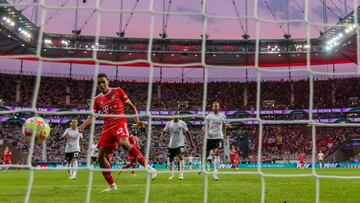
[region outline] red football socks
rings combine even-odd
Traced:
[[[109,185],[111,185],[115,183],[114,179],[111,173],[112,172],[107,171],[103,171],[102,173],[105,179]],[[109,156],[106,158],[107,160],[104,159],[104,160],[101,161],[99,160],[100,167],[103,168],[107,169],[111,169],[110,157]]]
[[[143,156],[137,147],[133,146],[129,151],[129,154],[136,158],[137,162],[143,166],[145,166],[145,160]]]

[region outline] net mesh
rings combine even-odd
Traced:
[[[304,0],[304,19],[300,20],[271,20],[260,17],[258,8],[259,0],[254,0],[254,16],[214,16],[207,13],[207,0],[201,0],[201,13],[183,12],[168,12],[167,15],[182,16],[202,16],[202,32],[201,63],[179,64],[161,64],[157,63],[152,60],[155,17],[163,15],[165,13],[154,10],[154,6],[155,0],[150,0],[148,9],[129,10],[107,9],[101,8],[101,0],[96,0],[95,7],[96,28],[95,35],[95,44],[99,43],[102,13],[139,13],[150,14],[149,41],[146,60],[137,60],[122,62],[117,62],[101,60],[97,57],[97,49],[94,50],[91,58],[95,63],[94,82],[91,97],[95,97],[97,88],[96,77],[99,71],[99,64],[103,62],[116,65],[124,65],[139,62],[144,62],[149,64],[149,76],[147,102],[145,114],[140,115],[140,118],[148,119],[146,149],[145,158],[147,164],[149,161],[149,156],[152,134],[152,127],[151,120],[158,118],[168,118],[164,116],[151,115],[152,88],[153,86],[154,70],[155,66],[181,67],[185,66],[200,66],[204,68],[204,75],[202,109],[202,114],[199,118],[205,119],[207,107],[209,70],[214,69],[232,69],[237,68],[242,69],[246,68],[256,70],[257,74],[256,111],[256,118],[238,119],[234,119],[231,121],[238,121],[257,120],[259,127],[257,161],[257,171],[220,171],[219,174],[251,174],[261,176],[261,202],[266,202],[266,177],[280,178],[313,177],[316,179],[315,190],[315,202],[320,202],[320,179],[324,178],[341,179],[360,179],[360,176],[341,176],[319,175],[315,169],[316,155],[316,128],[320,126],[331,127],[357,127],[359,124],[328,124],[315,122],[313,118],[314,96],[314,76],[319,75],[333,75],[335,74],[313,71],[310,64],[311,60],[310,48],[306,51],[306,60],[307,64],[305,68],[286,70],[260,68],[259,59],[261,23],[297,23],[301,22],[306,24],[306,43],[311,46],[311,32],[312,26],[321,26],[325,24],[315,23],[309,20],[309,10],[311,8],[309,0]],[[312,169],[311,174],[265,174],[262,168],[262,145],[264,125],[273,123],[273,121],[263,120],[260,115],[261,105],[261,84],[262,74],[269,72],[307,72],[309,76],[309,118],[301,122],[306,123],[311,125],[312,143]],[[233,67],[220,66],[207,64],[206,59],[206,49],[208,25],[210,19],[240,19],[245,20],[246,18],[256,21],[256,28],[255,37],[256,41],[255,66]],[[32,102],[31,110],[2,111],[1,114],[8,114],[16,112],[31,112],[37,115],[40,113],[37,109],[37,104],[41,81],[41,78],[44,60],[51,61],[56,60],[52,58],[46,58],[41,55],[43,34],[45,26],[40,26],[40,31],[38,37],[38,42],[35,55],[26,55],[0,56],[1,59],[31,58],[34,57],[38,59],[36,77]],[[39,169],[32,166],[32,158],[34,150],[35,138],[33,135],[31,142],[26,165],[11,165],[9,167],[30,169],[26,194],[24,201],[25,203],[29,202],[34,181],[34,171]],[[39,6],[40,25],[45,25],[47,18],[47,9],[76,9],[73,7],[67,7],[62,4],[61,7],[50,6],[45,4],[45,0],[39,0],[39,2],[30,4],[18,2],[16,5],[21,6]],[[91,192],[93,181],[94,171],[100,171],[105,169],[96,169],[92,167],[90,160],[91,148],[87,149],[87,168],[89,176],[86,197],[86,202],[91,202]],[[201,170],[204,174],[203,202],[208,202],[209,176],[213,173],[206,170],[204,162]],[[138,169],[148,172],[146,183],[146,189],[144,202],[149,202],[151,183],[151,175],[149,169]],[[85,112],[78,114],[89,115],[93,117],[117,117],[117,115],[104,115],[95,113],[90,107],[91,113]],[[95,131],[95,122],[93,122],[90,129],[89,143],[92,143]],[[41,115],[51,114],[52,115],[70,115],[74,112],[62,112],[52,113],[41,112]],[[202,156],[205,157],[206,152],[207,130],[204,137],[203,151]],[[283,120],[276,123],[288,124],[299,123],[299,121],[285,121]],[[356,28],[357,48],[360,45],[358,26]],[[358,25],[358,12],[354,12],[354,24]],[[57,58],[56,61],[66,61],[74,58]],[[352,8],[358,8],[358,1],[353,1]],[[357,74],[360,74],[360,63],[357,67]],[[181,118],[192,117],[194,115],[189,116],[182,115]],[[360,54],[357,49],[357,58],[360,59]],[[78,58],[76,60],[82,61],[88,59]],[[83,7],[79,9],[94,9],[92,8]],[[336,73],[346,75],[351,73]],[[92,99],[91,107],[94,101]]]

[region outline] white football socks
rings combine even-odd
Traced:
[[[78,166],[78,160],[74,160],[73,163],[73,175],[72,173],[73,177],[76,177]]]

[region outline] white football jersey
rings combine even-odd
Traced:
[[[180,120],[177,122],[176,122],[173,120],[169,122],[165,125],[164,132],[168,133],[170,136],[170,141],[168,147],[170,148],[174,148],[181,147],[185,146],[185,137],[184,135],[188,130],[187,124],[184,121]]]
[[[77,128],[76,129],[68,128],[67,128],[64,133],[65,134],[67,135],[67,142],[65,150],[65,153],[76,152],[80,152],[80,139],[82,139],[82,133],[79,132]]]
[[[225,115],[220,113],[216,114],[212,112],[206,116],[205,122],[208,124],[208,139],[223,139],[224,137],[222,130],[223,125],[226,119],[226,117]]]
[[[324,159],[324,155],[321,151],[321,153],[318,153],[318,159],[319,161],[323,161]]]
[[[97,144],[92,144],[91,147],[91,157],[98,157],[98,151]]]

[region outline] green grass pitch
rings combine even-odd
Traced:
[[[63,170],[53,171],[55,170],[38,170],[34,172],[34,182],[31,193],[30,202],[38,203],[41,202],[53,202],[60,203],[85,202],[89,173],[85,170],[79,170],[77,180],[68,180],[67,172]],[[242,174],[230,175],[220,174],[220,181],[214,181],[209,175],[208,202],[231,203],[243,202],[247,203],[256,202],[260,202],[261,196],[261,179],[259,175],[246,175]],[[199,175],[195,173],[193,174],[185,174],[185,180],[180,180],[176,179],[168,180],[168,174],[159,174],[155,180],[151,181],[150,202],[161,203],[189,203],[194,202],[198,203],[203,202],[204,188],[204,174]],[[128,203],[136,203],[144,201],[146,182],[146,174],[139,171],[135,177],[130,176],[130,172],[124,172],[120,175],[113,173],[117,184],[120,190],[109,193],[103,193],[102,190],[107,186],[100,172],[94,172],[93,182],[91,196],[91,202]],[[314,177],[279,178],[265,177],[266,189],[266,202],[283,203],[297,203],[315,202],[315,185],[316,181]],[[360,179],[353,179],[349,180],[339,179],[320,179],[320,202],[329,203],[349,203],[360,202]],[[29,174],[29,170],[12,170],[4,172],[0,172],[0,203],[17,202],[23,202],[27,187]],[[322,175],[360,176],[360,169],[352,168],[354,169],[317,169],[317,172]],[[271,174],[307,174],[311,173],[311,169],[263,169],[264,173]],[[238,171],[245,171],[245,169],[239,169]]]

